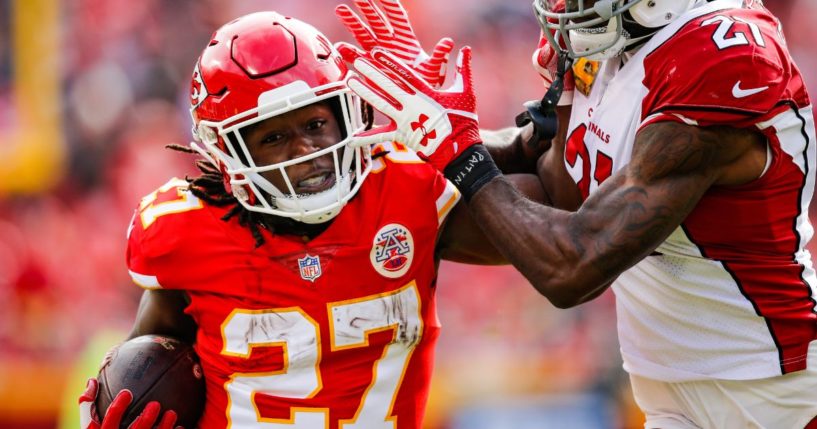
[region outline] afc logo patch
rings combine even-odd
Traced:
[[[414,245],[412,236],[409,230],[405,226],[394,223],[383,226],[374,236],[373,245],[370,254],[370,260],[375,270],[380,274],[388,278],[398,278],[405,274],[409,269],[412,262],[414,251]]]
[[[312,256],[308,254],[303,258],[299,258],[298,263],[300,275],[303,279],[313,282],[322,274],[321,266],[319,256]]]

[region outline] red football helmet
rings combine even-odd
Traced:
[[[194,139],[205,147],[192,142],[191,146],[222,170],[227,188],[247,210],[290,218],[307,223],[322,223],[336,216],[347,201],[355,195],[371,168],[370,148],[352,148],[348,146],[351,136],[364,128],[360,99],[349,91],[346,84],[348,69],[325,36],[313,27],[301,21],[272,12],[258,12],[238,18],[217,30],[196,64],[192,80],[191,97]],[[270,165],[256,165],[239,130],[269,118],[324,100],[331,101],[342,133],[342,141],[307,155]],[[288,166],[328,155],[334,158],[335,184],[331,189],[312,194],[297,194],[285,170]],[[279,189],[259,173],[280,170],[288,189]]]

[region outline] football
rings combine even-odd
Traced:
[[[199,360],[192,346],[173,338],[156,335],[145,335],[129,340],[118,347],[100,370],[98,376],[99,388],[96,401],[97,412],[103,417],[112,401],[122,389],[129,389],[133,395],[133,400],[122,418],[120,427],[125,429],[138,417],[145,405],[151,401],[158,401],[162,408],[162,412],[173,409],[178,415],[177,425],[189,429],[195,428],[204,408],[205,398],[205,384]]]

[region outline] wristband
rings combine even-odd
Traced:
[[[466,202],[470,201],[473,195],[493,178],[502,174],[491,157],[486,147],[482,144],[475,144],[467,148],[444,169],[444,176],[454,184],[460,191]]]

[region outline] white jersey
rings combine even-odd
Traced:
[[[769,163],[762,177],[743,186],[710,188],[684,222],[653,254],[620,276],[613,287],[617,298],[618,328],[625,370],[656,380],[679,381],[702,379],[752,379],[769,377],[805,369],[809,343],[817,337],[817,315],[815,311],[815,274],[805,245],[814,233],[807,216],[815,179],[815,130],[811,105],[800,75],[788,54],[777,20],[762,7],[742,8],[741,0],[719,0],[701,5],[666,27],[623,63],[621,57],[599,64],[578,61],[575,69],[577,82],[565,156],[566,167],[585,197],[594,192],[604,180],[630,163],[635,136],[645,126],[660,121],[673,121],[702,126],[720,125],[756,129],[768,138]]]

